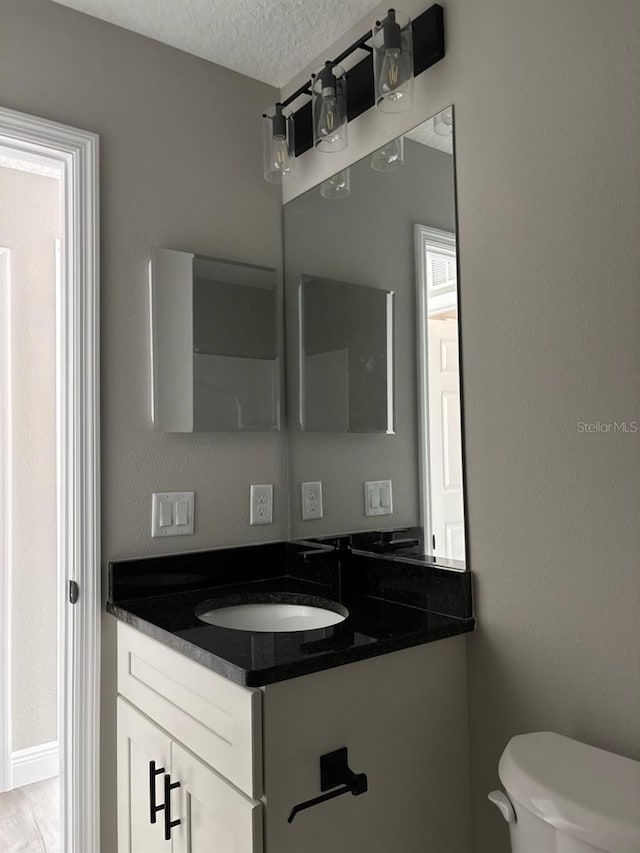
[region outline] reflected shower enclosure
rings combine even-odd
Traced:
[[[393,360],[393,291],[303,275],[299,288],[300,370],[300,426],[306,432],[353,433],[394,433]]]

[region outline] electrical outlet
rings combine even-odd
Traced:
[[[250,491],[250,525],[271,524],[273,521],[273,484],[266,484],[258,485],[252,484]]]
[[[308,520],[319,519],[323,518],[322,482],[318,481],[313,482],[305,482],[301,483],[302,510],[302,520]]]

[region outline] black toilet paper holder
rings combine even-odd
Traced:
[[[298,804],[293,807],[287,821],[291,823],[299,812],[337,797],[349,793],[355,796],[365,793],[368,789],[368,782],[367,775],[363,773],[355,773],[348,767],[348,750],[346,746],[330,753],[324,754],[320,758],[321,791],[327,792],[317,797]]]

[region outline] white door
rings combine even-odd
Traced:
[[[118,800],[118,853],[166,853],[172,847],[164,839],[164,773],[170,773],[171,741],[168,735],[119,696],[117,700],[117,768]],[[157,813],[154,807],[161,807]]]
[[[462,459],[459,368],[458,327],[456,319],[428,319],[428,414],[429,436],[429,507],[431,518],[431,528],[434,539],[432,552],[435,556],[459,560],[465,560],[463,493],[462,486]]]
[[[171,780],[181,785],[173,794],[171,812],[172,819],[179,819],[181,824],[172,830],[173,853],[258,853],[262,852],[262,806],[242,794],[229,783],[177,743],[173,741]]]

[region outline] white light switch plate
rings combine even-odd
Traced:
[[[252,484],[250,491],[250,525],[272,524],[273,520],[273,484]]]
[[[152,537],[159,537],[176,536],[194,534],[194,516],[195,496],[194,492],[182,492],[170,493],[152,493]]]
[[[393,513],[392,480],[383,480],[381,481],[368,481],[364,483],[365,516],[374,516],[389,515]]]
[[[319,480],[312,482],[305,482],[301,483],[302,517],[303,520],[311,520],[323,518],[323,507],[322,484]]]

